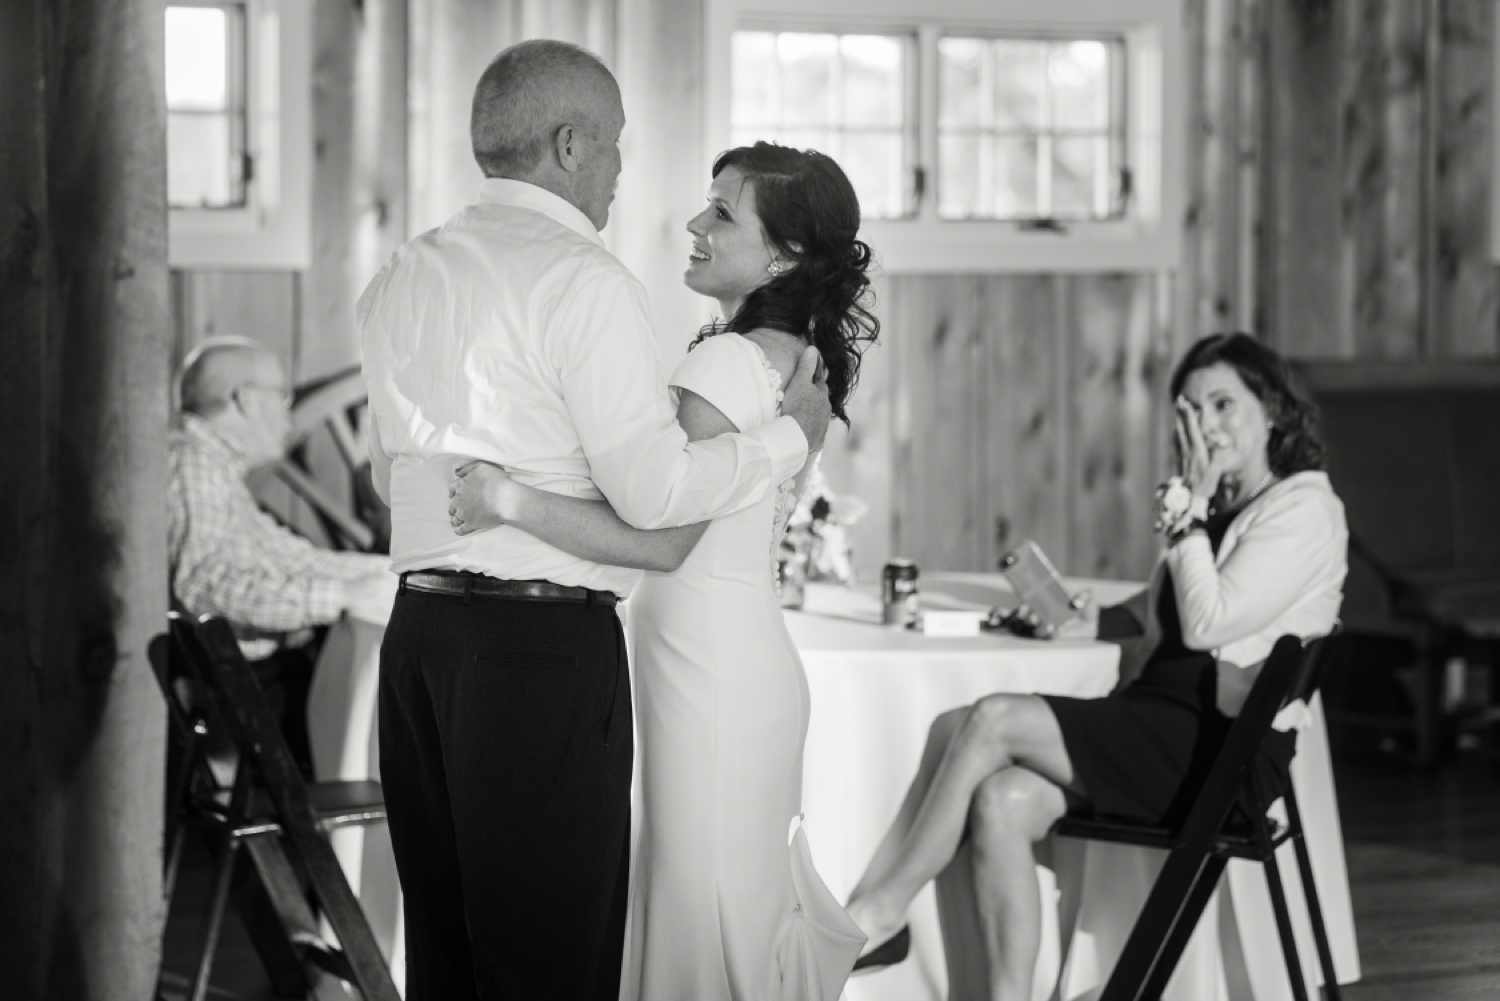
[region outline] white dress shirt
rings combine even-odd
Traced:
[[[1347,569],[1348,532],[1342,503],[1334,493],[1326,472],[1306,471],[1287,476],[1250,502],[1229,524],[1216,554],[1205,533],[1194,532],[1166,551],[1161,567],[1171,571],[1184,644],[1191,649],[1212,651],[1218,663],[1218,707],[1227,716],[1237,716],[1264,661],[1280,636],[1290,634],[1306,639],[1329,634],[1337,621]],[[1276,729],[1302,728],[1311,720],[1301,702],[1286,706],[1276,719]],[[1160,637],[1155,611],[1164,576],[1159,570],[1153,580],[1148,600],[1148,638]]]
[[[359,300],[358,316],[372,421],[371,453],[377,489],[392,507],[392,569],[396,572],[435,568],[470,570],[505,579],[537,579],[628,594],[641,573],[574,558],[509,525],[457,537],[448,520],[448,484],[455,468],[471,457],[495,462],[522,483],[578,498],[607,498],[622,519],[640,528],[678,526],[730,514],[758,501],[801,467],[807,456],[807,439],[791,417],[779,418],[753,431],[689,444],[677,422],[651,325],[644,287],[605,247],[588,218],[566,201],[535,185],[492,177],[483,183],[478,202],[399,249]]]

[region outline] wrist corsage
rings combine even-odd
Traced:
[[[1197,523],[1205,522],[1208,514],[1208,499],[1195,494],[1181,476],[1172,476],[1157,488],[1155,530],[1164,533],[1173,541],[1185,534]]]

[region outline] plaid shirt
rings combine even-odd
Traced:
[[[281,642],[277,634],[337,621],[344,608],[343,583],[389,568],[387,556],[327,551],[284,528],[258,507],[245,481],[246,463],[240,449],[201,418],[188,414],[169,437],[168,519],[170,571],[174,597],[192,615],[221,615],[234,625],[247,659],[268,657]]]

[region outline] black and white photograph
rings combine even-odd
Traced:
[[[1450,1001],[1500,997],[1500,4],[1492,0],[3,0],[0,5],[0,998],[33,1001]]]

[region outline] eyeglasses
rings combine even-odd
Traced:
[[[294,400],[293,390],[279,385],[273,385],[249,382],[239,384],[235,389],[250,388],[260,390],[264,392],[275,394],[283,406],[290,408]]]

